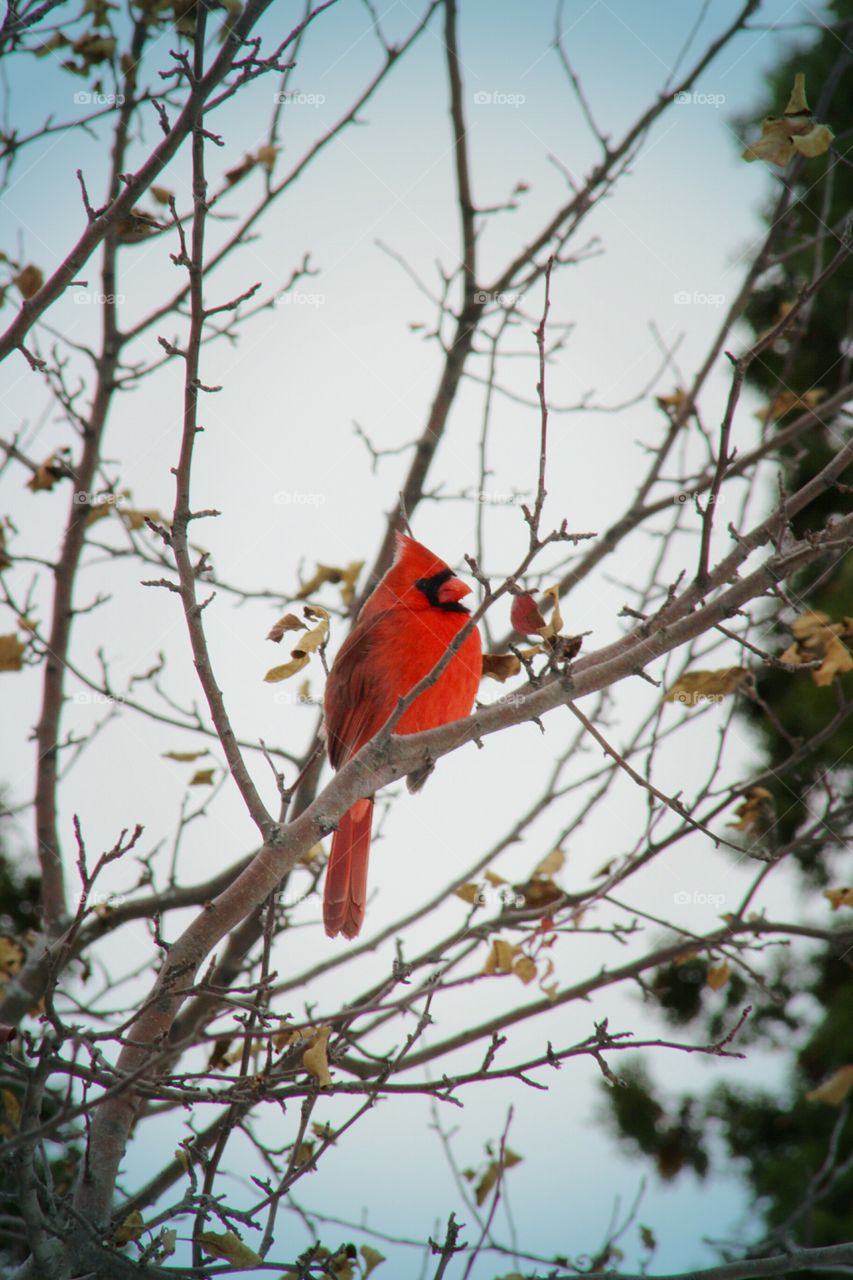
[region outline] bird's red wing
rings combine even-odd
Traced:
[[[325,696],[325,712],[328,754],[333,768],[338,769],[383,726],[396,704],[396,697],[388,681],[383,656],[393,642],[390,611],[382,611],[357,624],[341,647],[327,682]]]

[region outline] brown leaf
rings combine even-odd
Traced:
[[[480,887],[477,883],[469,882],[460,886],[453,891],[455,895],[470,905],[474,905],[480,894]]]
[[[27,482],[26,487],[33,492],[46,491],[52,490],[57,481],[67,477],[71,474],[67,462],[60,452],[53,452],[45,461],[40,464]]]
[[[500,683],[504,683],[508,679],[518,674],[521,669],[521,662],[517,656],[510,654],[497,654],[483,653],[482,658],[482,678],[491,678]]]
[[[43,284],[43,273],[38,267],[32,264],[28,264],[12,280],[25,300],[31,299],[41,288]]]
[[[281,147],[270,144],[264,144],[258,148],[255,154],[255,159],[268,173],[272,172],[275,163],[276,157]]]
[[[26,646],[20,640],[16,634],[0,635],[0,672],[16,672],[22,669],[22,661]]]
[[[533,959],[526,955],[521,955],[516,958],[512,971],[526,986],[536,978],[537,972],[536,964]]]
[[[209,751],[205,750],[191,751],[184,752],[178,751],[170,751],[161,753],[162,758],[170,759],[179,762],[192,762],[207,755]]]
[[[735,812],[738,820],[727,823],[727,826],[740,831],[747,831],[758,825],[766,824],[772,815],[771,793],[764,788],[756,786],[748,790]]]
[[[512,973],[515,957],[521,952],[521,948],[502,939],[495,939],[492,943],[483,971],[483,975],[507,974]]]
[[[669,395],[655,397],[656,404],[662,409],[670,415],[674,417],[681,409],[683,405],[688,398],[687,392],[683,389],[677,387],[675,391]]]
[[[138,1239],[145,1229],[144,1221],[141,1214],[137,1209],[128,1214],[115,1231],[114,1238],[115,1244],[120,1247]]]
[[[667,692],[663,698],[663,702],[677,702],[692,707],[703,701],[718,702],[735,690],[749,673],[746,668],[732,667],[711,671],[697,671],[685,673]]]
[[[194,773],[188,785],[192,786],[207,785],[212,785],[214,778],[214,768],[207,768],[209,769],[198,770]]]
[[[157,185],[152,185],[149,190],[152,197],[158,204],[167,205],[174,194],[167,188]]]
[[[348,571],[337,566],[330,566],[318,562],[315,574],[302,584],[296,596],[297,599],[306,599],[326,583],[337,585],[345,582]],[[357,562],[360,568],[363,562]]]
[[[550,878],[561,870],[565,864],[566,856],[562,849],[557,847],[548,854],[535,868],[533,874],[533,878]]]
[[[225,1260],[235,1266],[250,1268],[260,1265],[263,1259],[241,1241],[236,1233],[229,1231],[221,1234],[210,1232],[200,1232],[197,1238],[204,1251],[214,1258]]]
[[[377,1250],[368,1245],[362,1245],[359,1251],[364,1262],[363,1276],[365,1280],[386,1258]]]
[[[3,1088],[0,1092],[2,1097],[4,1112],[8,1123],[5,1127],[10,1134],[17,1131],[19,1127],[21,1107],[20,1102],[16,1094],[7,1088]]]
[[[853,908],[853,887],[844,887],[824,890],[823,895],[831,904],[833,912],[837,911],[842,907],[849,907]]]
[[[727,961],[723,961],[719,966],[709,968],[706,977],[706,985],[710,988],[715,991],[722,989],[729,980],[731,973],[730,965]]]
[[[814,388],[800,395],[790,390],[783,391],[755,415],[765,426],[771,421],[778,421],[793,410],[801,411],[814,408],[826,397],[826,391],[821,388]]]
[[[805,1095],[806,1100],[813,1102],[822,1102],[834,1106],[840,1106],[844,1101],[853,1088],[853,1064],[848,1064],[840,1068],[826,1081]]]
[[[822,154],[828,150],[834,138],[832,131],[825,125],[816,124],[806,102],[803,73],[797,73],[787,107],[783,116],[768,116],[762,123],[760,139],[743,150],[742,158],[750,162],[759,159],[784,167],[797,152],[810,158]]]
[[[310,662],[309,654],[294,651],[294,656],[291,661],[275,667],[269,670],[264,677],[264,682],[275,683],[290,678],[301,670]]]
[[[302,620],[292,613],[288,613],[280,618],[272,627],[266,638],[275,643],[279,643],[286,632],[296,630],[302,630],[304,627]]]

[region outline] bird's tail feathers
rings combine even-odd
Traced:
[[[344,814],[334,835],[326,873],[323,912],[326,933],[332,938],[341,932],[348,939],[356,937],[360,931],[366,908],[368,863],[373,813],[373,798],[358,801]]]

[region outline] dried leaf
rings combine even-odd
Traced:
[[[167,205],[174,194],[166,188],[158,185],[153,185],[148,189],[152,197],[158,204]]]
[[[784,167],[797,152],[810,158],[824,153],[829,149],[834,137],[832,131],[825,125],[816,124],[806,102],[803,73],[798,73],[795,77],[794,86],[783,116],[767,116],[762,123],[760,139],[743,150],[742,158],[750,162],[759,159]]]
[[[667,692],[663,698],[663,702],[677,702],[692,707],[703,701],[718,702],[735,690],[749,673],[746,668],[732,667],[711,671],[697,671],[685,673]]]
[[[535,868],[533,874],[533,878],[550,878],[561,870],[565,864],[566,855],[558,846],[548,854]]]
[[[499,887],[508,883],[505,878],[490,870],[484,872],[484,879],[494,887]]]
[[[303,621],[293,613],[288,613],[279,618],[271,629],[266,638],[275,643],[279,643],[287,631],[303,630],[304,626]]]
[[[831,684],[836,676],[853,670],[853,657],[844,642],[837,635],[827,644],[822,665],[812,672],[812,679],[816,686],[823,687]]]
[[[834,1106],[840,1106],[844,1101],[853,1088],[853,1065],[848,1064],[837,1070],[831,1077],[816,1088],[805,1095],[807,1101],[815,1102],[822,1102]]]
[[[482,657],[482,678],[491,678],[500,683],[504,683],[508,679],[518,674],[521,669],[521,662],[517,656],[510,654],[498,654],[484,653]]]
[[[136,509],[119,506],[117,510],[119,515],[130,531],[138,531],[148,526],[148,521],[160,524],[167,523],[159,510],[155,509]]]
[[[224,1233],[200,1232],[197,1238],[204,1251],[214,1258],[225,1260],[233,1265],[251,1268],[260,1265],[263,1259],[241,1241],[236,1233],[229,1231]]]
[[[647,1226],[641,1224],[639,1228],[642,1244],[644,1248],[650,1251],[654,1251],[657,1246],[656,1238],[652,1230]]]
[[[52,490],[57,481],[67,477],[71,474],[67,461],[61,452],[57,452],[51,454],[46,460],[41,463],[27,482],[26,487],[33,492],[46,491]]]
[[[330,1074],[327,1056],[327,1047],[330,1029],[327,1025],[319,1028],[311,1045],[305,1051],[302,1058],[303,1066],[318,1082],[321,1088],[330,1086],[332,1082]]]
[[[766,406],[755,415],[764,426],[773,421],[778,421],[793,410],[801,411],[814,408],[826,397],[826,391],[821,388],[813,388],[800,395],[790,390],[786,390],[780,393]]]
[[[302,584],[296,596],[297,599],[306,599],[326,583],[337,585],[344,581],[346,570],[336,566],[330,566],[318,562],[315,574]]]
[[[771,793],[764,788],[756,786],[747,791],[741,803],[735,811],[738,820],[730,822],[726,825],[738,831],[747,831],[756,826],[767,822],[772,814],[772,806],[768,803],[772,798]]]
[[[276,157],[281,147],[270,144],[264,144],[258,148],[255,154],[255,159],[268,173],[272,172],[275,162]]]
[[[362,1245],[359,1251],[364,1262],[363,1277],[366,1279],[386,1258],[377,1250],[368,1245]]]
[[[203,750],[183,752],[177,751],[170,751],[161,753],[162,758],[169,759],[180,762],[192,762],[207,755],[209,751]]]
[[[15,633],[0,635],[0,672],[13,672],[22,670],[22,661],[25,650],[25,646]]]
[[[483,975],[506,974],[512,973],[515,958],[521,951],[520,947],[500,939],[495,939],[492,943],[483,971]]]
[[[317,1138],[332,1145],[336,1144],[335,1130],[331,1125],[313,1122],[311,1128]]]
[[[731,972],[730,966],[727,961],[723,961],[720,965],[709,969],[706,976],[706,985],[716,992],[724,987],[730,978]]]
[[[177,1236],[177,1230],[170,1228],[163,1230],[159,1240],[162,1258],[168,1257],[174,1254],[176,1248]]]
[[[849,907],[853,908],[853,887],[846,887],[824,890],[823,895],[831,904],[833,913],[843,907]]]
[[[480,895],[481,890],[479,885],[473,882],[469,882],[460,886],[453,891],[455,895],[470,905],[474,905],[477,901]]]
[[[655,397],[656,405],[672,416],[675,416],[681,409],[683,405],[688,398],[687,392],[683,389],[677,387],[675,391],[669,395]]]
[[[557,636],[561,631],[563,624],[559,601],[560,597],[559,586],[555,585],[544,592],[544,596],[551,596],[553,603],[553,609],[550,619],[544,627],[538,631],[544,640],[549,640]]]
[[[305,632],[298,642],[296,647],[292,651],[292,656],[297,659],[300,655],[314,653],[324,644],[328,637],[329,627],[328,618],[324,618],[317,627]]]
[[[115,1232],[114,1239],[116,1245],[121,1247],[139,1238],[145,1229],[143,1217],[137,1209],[126,1216]]]
[[[475,1189],[475,1197],[477,1205],[481,1207],[484,1202],[504,1171],[521,1162],[522,1157],[507,1147],[504,1152],[503,1160],[493,1160],[488,1165]]]
[[[274,683],[290,678],[304,668],[310,660],[308,653],[300,653],[289,662],[273,668],[268,671],[264,678],[265,682]]]
[[[188,785],[192,786],[213,785],[214,775],[214,768],[207,768],[209,769],[198,770],[194,773]]]
[[[353,600],[355,593],[355,588],[360,572],[364,565],[364,560],[358,560],[349,563],[343,571],[340,582],[342,603],[348,606]]]
[[[29,300],[41,289],[43,282],[43,273],[38,267],[32,264],[28,264],[12,280],[25,300]]]
[[[536,978],[537,972],[536,964],[531,957],[524,955],[521,955],[515,960],[512,971],[526,986]]]

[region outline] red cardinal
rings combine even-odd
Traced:
[[[433,668],[469,618],[469,610],[460,602],[471,590],[442,560],[411,538],[398,533],[395,561],[361,609],[356,625],[344,643],[331,669],[325,692],[325,717],[329,758],[334,769],[340,768],[381,729],[401,698],[417,685]],[[341,819],[333,838],[325,885],[324,922],[328,936],[357,937],[364,919],[373,806],[373,797],[358,800]],[[480,634],[473,629],[433,685],[423,692],[403,715],[393,730],[398,734],[416,733],[469,715],[483,671]]]

